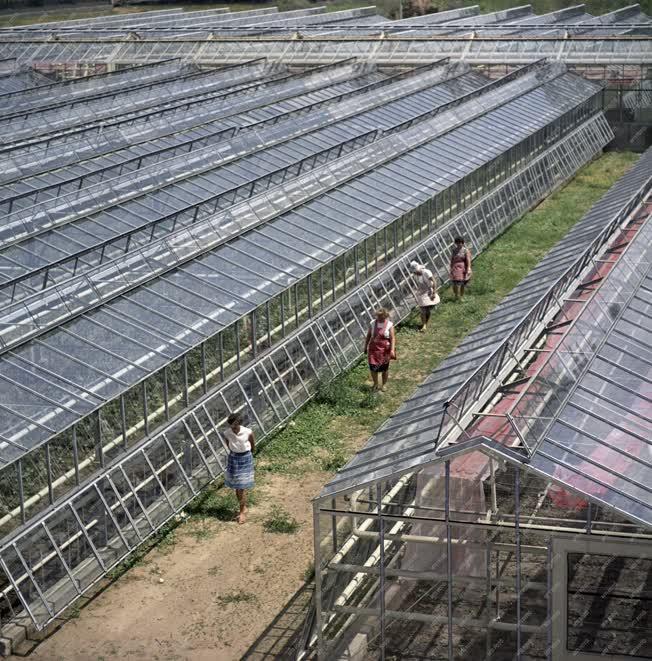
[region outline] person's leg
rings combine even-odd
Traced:
[[[388,380],[389,374],[389,369],[382,373],[382,382],[381,391],[384,391],[384,388]]]
[[[460,292],[460,298],[463,298],[465,289],[465,283],[461,284],[459,288]]]
[[[456,300],[460,298],[460,286],[456,284],[453,284],[452,288],[453,290],[454,297]]]
[[[239,504],[239,508],[238,523],[244,523],[246,519],[246,491],[243,489],[236,489],[236,494]]]
[[[432,307],[427,307],[422,309],[423,331],[427,330],[427,327],[430,320]]]
[[[370,371],[373,383],[373,388],[371,388],[375,391],[379,389],[379,385],[378,372],[372,371]]]

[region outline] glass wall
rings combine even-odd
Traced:
[[[526,660],[561,661],[572,658],[595,661],[606,654],[639,659],[649,657],[650,647],[647,634],[652,619],[646,604],[652,548],[649,535],[633,540],[642,531],[604,508],[584,505],[572,510],[547,495],[551,484],[522,468],[496,459],[480,451],[471,451],[439,463],[416,466],[412,472],[362,484],[357,489],[323,497],[315,503],[316,625],[314,647],[320,659],[349,657],[367,659],[413,658],[447,660],[479,657],[488,661]]]

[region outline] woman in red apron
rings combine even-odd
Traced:
[[[373,383],[373,391],[383,392],[388,379],[389,371],[389,363],[391,359],[396,359],[395,346],[395,333],[393,325],[389,318],[389,313],[383,308],[376,310],[376,319],[372,321],[366,337],[364,350],[368,357],[369,367]],[[382,383],[379,385],[379,375],[382,375]]]
[[[465,288],[472,276],[471,257],[469,249],[465,246],[465,242],[463,238],[459,236],[455,238],[455,244],[452,250],[450,260],[450,271],[449,275],[452,286],[455,300],[460,300],[464,295]]]

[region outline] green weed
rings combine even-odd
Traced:
[[[225,488],[218,488],[214,487],[206,490],[196,498],[186,507],[186,511],[191,517],[200,519],[209,518],[213,518],[223,521],[232,521],[239,511],[239,507],[237,499],[233,491]],[[254,489],[248,492],[247,496],[249,505],[255,505],[257,502],[257,491]]]
[[[347,455],[342,450],[335,450],[333,453],[328,455],[321,460],[321,469],[327,472],[336,472],[347,463]]]
[[[299,462],[319,451],[330,452],[340,448],[340,442],[337,436],[329,427],[333,414],[328,404],[313,402],[305,410],[307,415],[299,415],[283,430],[271,438],[263,450],[264,463],[259,464],[260,469],[276,473],[295,474],[300,468]]]
[[[169,530],[156,544],[159,551],[165,554],[169,554],[175,546],[177,540],[176,533],[176,524],[175,527]]]
[[[251,593],[243,591],[239,591],[224,595],[217,596],[216,603],[223,606],[233,604],[257,602],[257,597]]]
[[[272,510],[263,523],[263,529],[267,532],[282,534],[293,534],[297,532],[300,526],[297,520],[290,515],[289,513],[279,506],[274,506]]]
[[[359,380],[355,371],[350,371],[323,385],[319,389],[315,398],[315,402],[327,405],[338,415],[355,415],[365,409],[374,409],[377,404],[377,400],[369,388],[360,388]]]
[[[193,525],[188,532],[198,543],[213,538],[216,534],[216,530],[210,526],[210,522],[206,519],[198,519],[193,521]]]

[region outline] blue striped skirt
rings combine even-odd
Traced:
[[[254,485],[254,462],[252,453],[250,451],[242,453],[229,453],[225,480],[225,484],[228,488],[237,489],[251,489]]]

